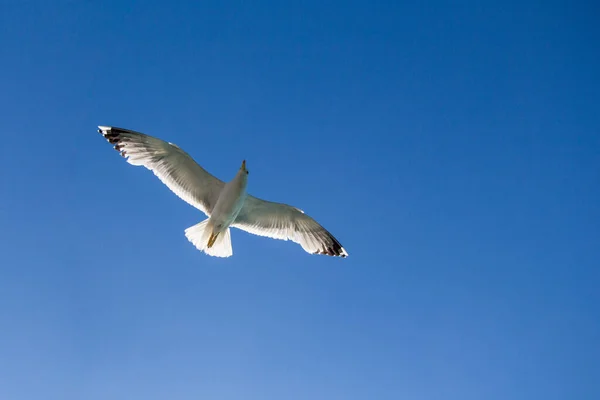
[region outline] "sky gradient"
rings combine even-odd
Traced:
[[[163,2],[24,1],[0,0],[0,99],[2,131],[0,150],[0,398],[8,400],[203,399],[479,400],[600,399],[600,122],[600,79],[598,9],[590,2],[445,1]],[[176,197],[148,170],[127,164],[96,131],[99,124],[134,129],[177,144],[217,177],[229,181],[246,158],[250,194],[299,207],[330,230],[350,253],[347,259],[309,255],[294,243],[267,239],[232,230],[233,258],[212,258],[194,249],[183,231],[206,217]]]

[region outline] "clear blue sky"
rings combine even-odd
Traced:
[[[0,399],[246,399],[439,400],[600,399],[600,122],[600,79],[598,11],[589,1],[485,2],[316,1],[294,2],[97,2],[4,0],[0,2],[0,98],[2,134],[0,149]],[[251,194],[299,206],[333,232],[351,254],[345,259],[309,255],[294,243],[264,239],[235,229],[232,234],[234,256],[224,260],[200,254],[186,239],[183,230],[206,217],[176,197],[149,170],[128,165],[96,131],[98,125],[113,125],[141,131],[178,144],[218,177],[230,180],[244,158],[248,163]]]

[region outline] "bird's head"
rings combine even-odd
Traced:
[[[249,172],[246,168],[246,162],[244,159],[240,168],[240,170],[246,174],[247,176],[249,173]]]

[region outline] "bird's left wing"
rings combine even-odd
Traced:
[[[99,131],[130,164],[138,166],[143,166],[150,170],[172,191],[184,201],[209,215],[213,208],[224,185],[222,181],[212,175],[199,165],[185,152],[177,146],[154,137],[130,130],[115,127],[99,126]]]
[[[336,238],[312,218],[299,209],[285,204],[266,201],[247,194],[242,208],[232,226],[253,234],[283,240],[290,240],[301,245],[307,253],[346,257],[349,255]]]

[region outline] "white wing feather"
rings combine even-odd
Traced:
[[[250,233],[261,236],[284,240],[290,240],[301,245],[306,252],[314,254],[323,254],[333,256],[347,257],[349,255],[336,238],[312,218],[297,208],[284,204],[262,200],[248,194],[242,208],[232,226]]]
[[[187,153],[174,144],[134,131],[113,127],[99,126],[99,131],[131,165],[143,166],[150,170],[173,192],[180,198],[209,216],[224,185],[222,181],[210,174],[193,160]]]

